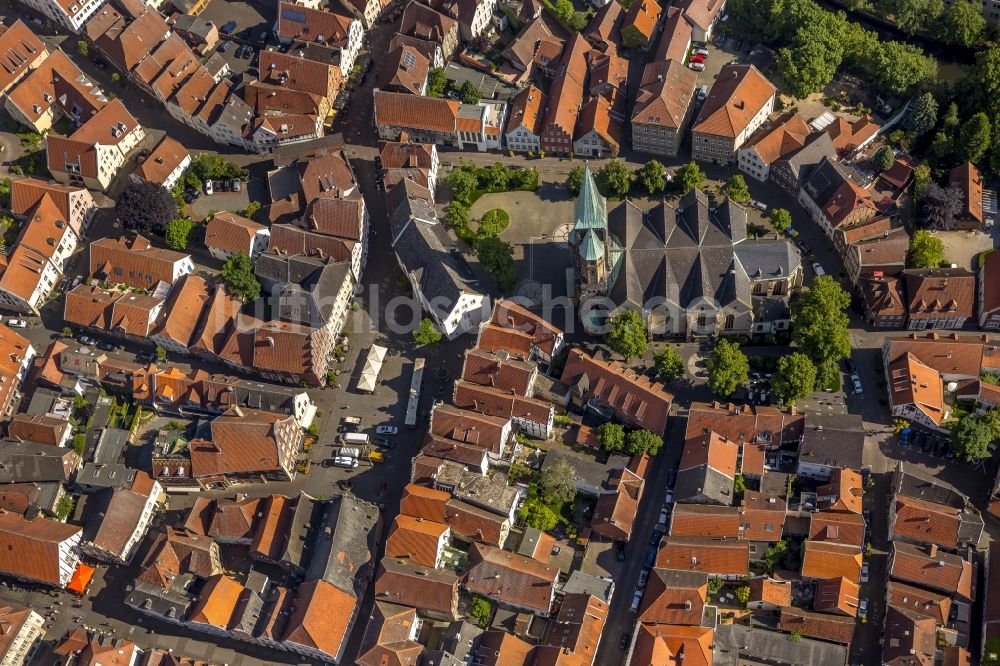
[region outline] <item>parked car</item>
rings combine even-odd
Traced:
[[[116,347],[115,345],[109,342],[105,341],[98,341],[96,345],[99,349],[106,351],[115,351]]]
[[[857,371],[854,362],[849,357],[844,361],[847,372],[854,374]]]
[[[658,550],[657,546],[651,546],[644,561],[644,568],[648,569],[653,567],[656,561]]]
[[[398,434],[398,429],[396,426],[388,425],[381,425],[376,427],[376,434],[383,434],[394,435]]]
[[[699,87],[696,98],[699,102],[703,101],[707,98],[709,90],[708,85],[703,85]]]
[[[909,428],[904,428],[899,435],[899,442],[901,446],[907,446],[910,440],[911,432]]]
[[[641,604],[643,594],[643,590],[635,590],[632,599],[630,607],[630,612],[637,613]]]
[[[862,583],[867,583],[869,580],[869,561],[864,561],[862,566],[861,575],[860,579]]]
[[[219,33],[227,35],[232,34],[236,29],[238,25],[236,21],[229,21],[220,28]]]
[[[858,612],[859,618],[863,619],[867,618],[868,612],[868,600],[864,598],[860,600],[858,607]]]
[[[357,468],[359,464],[357,459],[349,456],[335,456],[333,459],[333,465],[339,467],[348,468],[352,469]]]
[[[705,67],[704,63],[700,62],[692,62],[688,64],[688,67],[696,71],[704,71]]]
[[[669,513],[667,509],[661,509],[658,520],[658,526],[665,526],[669,517]]]
[[[9,319],[7,322],[7,326],[15,328],[27,328],[28,326],[27,322],[22,319]]]
[[[750,200],[750,206],[758,210],[763,213],[767,211],[768,207],[767,204],[757,200]]]
[[[705,57],[701,55],[695,54],[693,54],[690,58],[689,62],[694,63],[704,63]]]
[[[817,277],[822,277],[826,274],[821,265],[817,262],[813,262],[812,266]]]
[[[797,244],[802,254],[806,254],[807,255],[811,254],[811,248],[808,244],[803,241],[798,241]]]
[[[637,588],[641,589],[645,587],[648,580],[649,574],[649,570],[642,570],[638,579]]]
[[[625,561],[625,546],[624,542],[616,541],[614,543],[614,547],[618,561],[623,562]]]
[[[665,504],[669,506],[674,503],[674,495],[672,490],[668,488],[665,494]]]
[[[82,335],[79,339],[80,342],[85,345],[91,346],[95,344],[96,340],[86,335]]]
[[[695,54],[697,54],[707,58],[709,55],[709,51],[706,47],[702,47],[695,50]]]
[[[863,392],[863,388],[859,376],[855,373],[851,375],[851,379],[854,392],[857,396],[862,396]]]
[[[666,483],[668,488],[673,488],[676,478],[676,468],[671,468],[668,472]]]
[[[666,526],[657,524],[654,528],[651,534],[649,544],[654,550],[658,550],[659,545],[666,530]]]
[[[204,187],[206,195],[214,195],[214,190],[212,180],[209,179],[204,182]]]
[[[230,183],[230,187],[231,191],[236,192],[240,192],[241,188],[240,179],[231,179]]]
[[[226,53],[232,46],[233,42],[227,40],[223,40],[218,49],[219,53]]]
[[[629,632],[623,632],[619,640],[618,645],[619,650],[624,650],[628,647],[629,639],[630,641],[630,636]]]

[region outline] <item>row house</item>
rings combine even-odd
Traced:
[[[851,120],[843,116],[836,116],[833,122],[823,128],[824,132],[830,136],[838,157],[851,157],[866,146],[878,136],[882,127],[868,114]]]
[[[14,512],[4,511],[0,513],[0,543],[3,547],[0,551],[0,572],[12,578],[53,587],[64,588],[68,585],[80,562],[79,549],[82,531],[79,527],[40,517],[28,519]]]
[[[537,439],[546,440],[551,436],[554,417],[554,408],[552,404],[542,400],[520,396],[514,393],[461,381],[455,383],[453,402],[456,407],[511,420],[517,426],[518,432]]]
[[[133,182],[148,182],[160,185],[169,190],[175,186],[192,162],[191,156],[185,147],[175,140],[165,135],[156,145],[148,155],[144,157],[139,165],[130,175]]]
[[[84,518],[85,527],[82,535],[81,552],[91,557],[117,564],[126,564],[130,562],[136,548],[145,536],[151,522],[163,489],[158,482],[145,472],[138,472],[130,488],[106,488],[88,498]]]
[[[506,115],[507,105],[502,101],[485,100],[475,105],[463,104],[459,105],[455,128],[456,146],[460,148],[474,147],[478,151],[497,150],[501,148],[502,134]]]
[[[940,268],[936,269],[909,269],[902,272],[905,289],[908,314],[907,329],[912,330],[949,329],[959,329],[964,327],[967,320],[974,317],[976,286],[976,275],[967,270],[954,268]]]
[[[414,47],[406,45],[401,45],[389,52],[379,86],[381,90],[419,95],[425,95],[427,86],[430,62],[423,54]]]
[[[11,416],[17,403],[22,396],[21,386],[36,357],[36,351],[26,338],[4,325],[0,324],[0,414],[5,419]]]
[[[486,545],[473,544],[470,554],[470,565],[464,585],[469,592],[491,598],[504,608],[531,613],[543,617],[549,617],[555,596],[555,586],[560,570],[531,558],[506,552]]]
[[[159,13],[150,7],[143,7],[140,14],[133,17],[130,12],[122,12],[112,5],[106,3],[85,25],[83,34],[107,59],[116,68],[125,75],[132,71],[153,49],[171,33],[171,28]]]
[[[428,0],[428,4],[435,9],[451,17],[458,22],[462,40],[467,42],[475,39],[489,30],[491,17],[498,12],[499,0],[487,0],[483,1],[471,0]]]
[[[598,8],[582,34],[595,49],[603,53],[617,53],[622,50],[620,30],[625,11],[619,3],[609,2],[602,7]]]
[[[29,178],[12,181],[11,187],[11,211],[15,217],[24,220],[13,250],[0,270],[0,306],[23,314],[36,314],[62,277],[66,261],[77,249],[84,229],[92,217],[96,208],[93,198],[85,188],[66,186]]]
[[[182,277],[194,271],[193,261],[188,254],[166,249],[154,248],[149,241],[140,234],[132,238],[103,238],[91,243],[89,273],[97,279],[112,285],[124,284],[134,289],[142,289],[152,292],[162,283],[172,285]]]
[[[103,191],[107,189],[130,153],[145,137],[145,131],[138,122],[127,110],[120,100],[115,99],[104,106],[68,137],[52,133],[46,134],[46,148],[47,166],[54,179],[60,183],[85,186],[89,189]]]
[[[44,44],[21,19],[17,19],[10,27],[4,26],[0,32],[0,52],[4,53],[4,63],[3,70],[0,74],[0,95],[5,94],[32,70],[36,69],[44,63],[49,54]]]
[[[788,157],[801,150],[806,144],[812,131],[803,117],[796,113],[791,113],[767,123],[756,132],[743,147],[738,150],[738,166],[741,171],[761,182],[765,182],[769,179],[771,165],[783,158]]]
[[[562,56],[556,69],[556,75],[548,93],[548,99],[540,137],[541,149],[550,155],[567,155],[572,151],[574,134],[585,94],[585,81],[587,73],[587,54],[591,48],[582,36],[577,34],[563,51]]]
[[[425,186],[433,196],[436,190],[440,160],[436,145],[409,141],[409,137],[401,137],[408,140],[397,142],[384,141],[379,143],[379,154],[382,169],[387,175],[396,170],[404,170],[409,171],[415,169],[424,174],[427,182]]]
[[[970,162],[966,162],[953,168],[949,175],[949,186],[957,189],[961,192],[963,203],[961,210],[951,221],[953,228],[961,230],[982,230],[992,224],[992,214],[997,211],[984,208],[984,201],[995,201],[995,193],[989,192],[990,197],[984,197],[984,183],[982,175],[975,165]]]
[[[847,227],[840,227],[834,230],[834,245],[844,262],[845,268],[852,283],[857,284],[861,276],[871,276],[879,271],[883,276],[899,275],[904,268],[909,244],[909,236],[903,228],[897,226],[893,218],[886,216],[876,216],[865,222]]]
[[[1000,252],[993,251],[987,254],[983,260],[979,272],[977,288],[977,307],[979,327],[988,330],[1000,329]]]
[[[682,0],[678,6],[683,10],[685,18],[692,28],[692,37],[693,41],[708,42],[711,37],[714,26],[725,16],[724,11],[726,4],[725,0]]]
[[[1000,374],[1000,345],[986,336],[960,336],[955,333],[945,336],[932,331],[922,336],[911,334],[907,337],[887,338],[883,346],[882,360],[885,368],[889,405],[893,415],[941,432],[947,431],[943,424],[952,415],[951,405],[945,401],[945,386],[954,383],[963,388],[963,394],[981,382],[980,377],[983,373]]]
[[[210,439],[195,439],[190,442],[191,474],[203,488],[225,488],[236,484],[264,482],[268,480],[287,481],[295,477],[295,461],[302,435],[296,420],[291,416],[233,406],[210,422]]]
[[[399,30],[402,34],[440,44],[444,59],[449,60],[459,44],[460,34],[459,24],[455,19],[424,4],[411,0],[403,12]]]
[[[873,326],[881,328],[901,329],[905,327],[907,316],[907,309],[903,281],[897,277],[880,275],[876,272],[870,276],[860,276],[856,283],[861,294],[866,318]]]
[[[573,153],[578,156],[599,158],[618,155],[622,132],[622,127],[616,118],[617,114],[613,111],[611,103],[604,97],[598,96],[593,98],[583,106],[578,117],[573,144]]]
[[[527,24],[524,28],[502,53],[504,59],[516,73],[513,82],[529,81],[535,74],[553,75],[564,48],[564,40],[554,34],[543,19],[537,18]]]
[[[19,122],[40,133],[47,133],[59,118],[67,118],[74,127],[90,118],[109,103],[109,99],[101,89],[93,84],[61,50],[56,50],[48,59],[22,79],[21,83],[9,91],[4,102],[5,110]]]
[[[428,60],[430,67],[437,68],[443,68],[445,63],[443,52],[440,43],[411,36],[398,32],[393,35],[389,45],[389,51],[391,52],[402,46],[406,46],[411,47],[421,54]]]
[[[204,279],[197,275],[189,274],[179,278],[166,303],[163,316],[157,320],[156,329],[150,334],[150,341],[169,352],[187,355],[191,346],[203,312],[211,297],[211,289]]]
[[[669,157],[676,156],[690,121],[693,107],[692,103],[698,75],[678,60],[668,59],[649,63],[644,69],[631,119],[632,135],[632,146],[637,151]]]
[[[134,342],[144,341],[153,331],[164,305],[162,298],[129,290],[119,291],[106,290],[96,286],[82,284],[66,293],[63,318],[68,325],[94,332],[115,334],[125,337]]]
[[[462,409],[452,405],[437,403],[431,413],[429,432],[434,435],[485,449],[493,460],[503,458],[508,446],[514,436],[514,423],[511,417],[496,416],[471,410]]]
[[[505,352],[511,357],[547,363],[560,354],[564,347],[565,341],[563,332],[544,318],[530,311],[513,300],[503,298],[494,304],[492,316],[481,325],[476,347],[484,351],[494,353]]]
[[[376,24],[383,11],[384,7],[391,3],[385,0],[345,0],[343,6],[347,9],[357,18],[361,21],[365,30],[371,30]],[[315,9],[320,9],[321,4],[321,0],[304,0],[300,5]]]
[[[692,156],[695,160],[719,164],[730,164],[737,160],[737,152],[767,119],[772,112],[777,89],[752,65],[727,64],[722,68],[692,126]]]
[[[268,227],[236,214],[226,211],[213,214],[205,228],[205,244],[211,255],[223,262],[238,253],[242,254],[254,260],[266,249],[270,241],[270,231]]]
[[[323,11],[298,4],[279,2],[277,26],[275,33],[280,43],[290,45],[294,48],[300,42],[313,46],[320,46],[333,52],[328,61],[339,64],[341,77],[345,80],[350,76],[365,37],[365,30],[360,20],[327,11]]]
[[[374,122],[380,138],[389,141],[399,141],[404,131],[412,140],[422,143],[456,145],[458,140],[456,134],[460,103],[454,100],[423,97],[409,94],[375,90],[374,95]]]
[[[72,0],[60,2],[56,0],[21,0],[25,5],[67,28],[72,33],[79,34],[88,19],[104,4],[104,0]]]
[[[798,199],[812,219],[832,241],[836,228],[845,228],[864,223],[876,217],[879,212],[869,193],[853,181],[852,175],[847,167],[824,157],[810,173],[802,186]]]

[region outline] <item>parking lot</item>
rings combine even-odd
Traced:
[[[243,1],[224,2],[217,0],[208,5],[200,17],[213,22],[219,28],[221,40],[212,53],[222,53],[232,72],[238,75],[249,71],[256,74],[257,52],[260,48],[275,44],[272,33],[276,17],[274,8]],[[223,28],[230,28],[228,34],[223,35]]]

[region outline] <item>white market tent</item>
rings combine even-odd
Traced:
[[[376,387],[378,376],[388,351],[387,348],[377,345],[372,345],[366,360],[363,371],[357,385],[357,389],[364,392],[373,393]]]

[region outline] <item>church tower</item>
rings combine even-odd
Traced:
[[[572,249],[576,281],[576,298],[578,302],[597,295],[606,295],[609,267],[607,252],[607,207],[605,198],[599,193],[590,170],[588,163],[585,167],[583,182],[574,206],[574,225],[569,235],[570,245]]]

